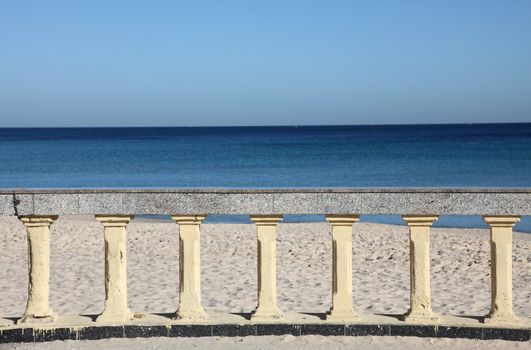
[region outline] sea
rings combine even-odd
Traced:
[[[484,187],[531,188],[531,123],[498,124],[490,124],[327,126],[215,127],[97,128],[0,128],[0,188],[296,188],[403,187]],[[479,216],[442,216],[434,226],[451,227],[486,227]],[[403,224],[399,216],[362,216],[362,220],[382,223]],[[206,222],[249,222],[246,216],[210,216]],[[284,217],[286,222],[322,221],[322,216],[289,216]],[[531,232],[531,217],[524,217],[514,230]]]

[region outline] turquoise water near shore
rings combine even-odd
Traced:
[[[113,187],[127,188],[158,187],[258,187],[262,188],[303,187],[531,187],[531,123],[519,124],[351,126],[251,127],[172,128],[70,128],[0,129],[0,188],[68,188]],[[445,226],[483,226],[479,217],[442,217],[438,224]],[[366,217],[371,221],[400,223],[399,218],[385,217]],[[517,228],[531,232],[531,220],[524,218]],[[287,220],[321,220],[316,217],[288,217]],[[237,222],[243,218],[213,218]]]

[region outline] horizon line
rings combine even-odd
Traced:
[[[182,125],[178,126],[174,125],[150,126],[135,125],[133,126],[10,126],[8,127],[0,126],[0,129],[113,129],[154,128],[254,128],[258,127],[263,128],[271,128],[286,127],[290,128],[307,127],[342,127],[363,126],[367,127],[390,126],[436,126],[483,125],[510,124],[512,125],[531,124],[531,120],[530,122],[491,122],[455,123],[401,123],[379,124],[295,124],[262,125]]]

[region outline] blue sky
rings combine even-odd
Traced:
[[[491,1],[289,1],[43,1],[4,0],[0,2],[0,126],[123,126],[258,125],[445,123],[467,122],[531,122],[531,0]]]

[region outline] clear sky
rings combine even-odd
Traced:
[[[47,1],[1,0],[0,5],[0,126],[126,126],[372,124],[483,122],[531,122],[531,0],[385,1],[289,1],[176,1]]]

